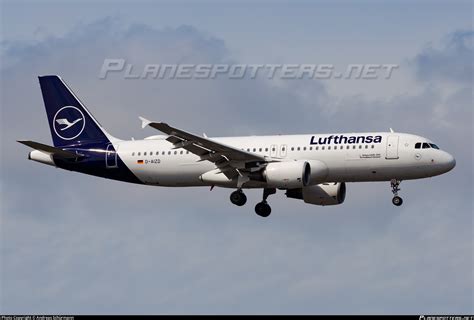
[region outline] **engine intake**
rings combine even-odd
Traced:
[[[318,160],[308,160],[309,165],[311,170],[310,181],[309,185],[313,185],[318,184],[325,182],[329,172],[327,165],[323,162]]]

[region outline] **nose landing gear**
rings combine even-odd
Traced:
[[[394,196],[392,199],[392,203],[396,206],[401,206],[403,202],[403,200],[402,198],[398,196],[398,191],[400,191],[400,190],[399,186],[401,182],[400,180],[393,179],[392,178],[391,183],[392,192]]]

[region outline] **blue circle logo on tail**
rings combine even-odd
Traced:
[[[77,138],[83,131],[85,127],[85,118],[83,113],[77,107],[71,106],[65,106],[57,111],[53,119],[53,126],[55,134],[62,139],[67,140],[71,140]]]

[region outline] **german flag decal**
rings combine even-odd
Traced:
[[[145,162],[142,160],[137,160],[137,164],[142,164]]]

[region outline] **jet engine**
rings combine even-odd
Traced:
[[[296,161],[275,162],[267,165],[263,172],[263,177],[269,187],[283,188],[288,189],[293,188],[304,187],[323,182],[328,174],[328,168],[324,162],[316,160],[310,160],[306,161],[302,160],[294,160]]]
[[[287,190],[286,195],[287,197],[302,200],[306,203],[325,206],[328,205],[335,205],[343,203],[345,199],[346,191],[346,186],[344,182],[340,183],[324,183],[316,185],[305,186],[301,188],[291,189]]]
[[[263,171],[263,175],[267,183],[268,187],[283,188],[295,188],[307,186],[310,182],[311,176],[311,169],[309,164],[307,161],[299,160],[294,161],[290,161],[269,163]]]

